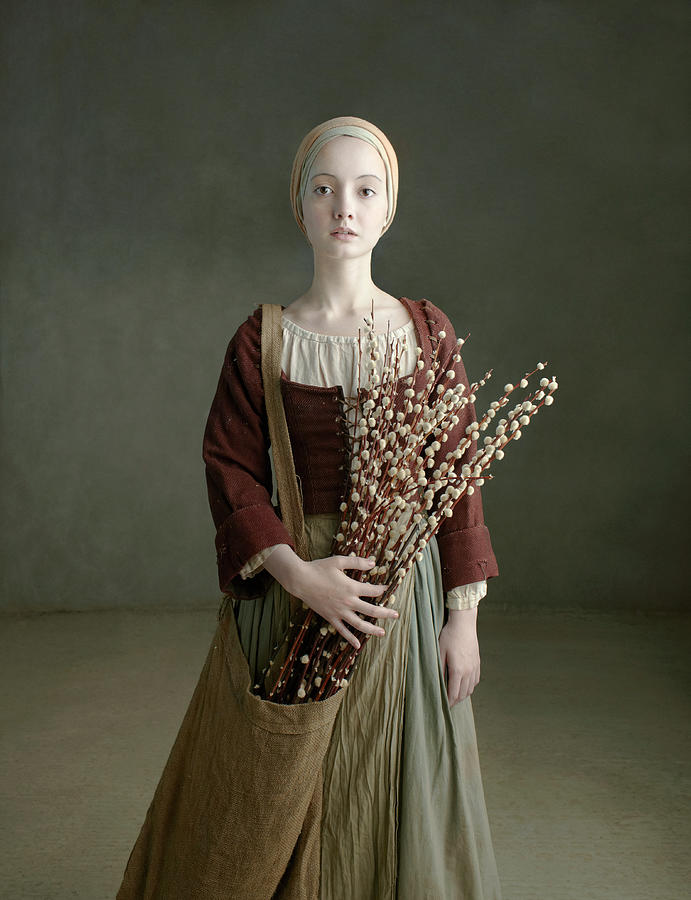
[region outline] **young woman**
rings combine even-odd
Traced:
[[[216,528],[220,589],[231,595],[241,643],[256,682],[287,626],[290,595],[300,598],[357,647],[363,634],[370,634],[339,712],[325,763],[321,840],[321,896],[324,900],[402,898],[406,900],[497,900],[501,895],[483,791],[470,696],[481,675],[476,627],[477,610],[488,580],[499,572],[483,517],[480,490],[460,502],[413,567],[408,598],[397,610],[377,606],[374,601],[386,588],[356,581],[347,572],[369,567],[367,559],[329,555],[344,489],[345,429],[350,425],[348,400],[358,392],[358,330],[374,305],[375,329],[383,351],[388,323],[391,336],[404,342],[402,375],[414,373],[418,345],[427,361],[437,340],[454,347],[457,338],[448,317],[432,302],[393,296],[375,285],[371,271],[373,249],[391,224],[396,208],[398,172],[396,155],[387,137],[374,124],[355,117],[335,117],[313,128],[302,141],[292,165],[291,200],[295,216],[313,251],[314,275],[308,290],[283,309],[282,392],[300,487],[311,560],[302,560],[271,501],[272,482],[260,363],[261,307],[248,317],[231,339],[204,435],[204,456],[211,509]],[[461,361],[456,376],[469,383]],[[476,415],[467,407],[468,422]]]

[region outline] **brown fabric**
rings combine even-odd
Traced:
[[[286,705],[264,700],[251,693],[251,672],[240,642],[234,611],[227,594],[219,611],[219,622],[201,675],[127,864],[116,900],[223,900],[232,896],[249,900],[315,900],[319,897],[323,782],[322,765],[345,691],[341,690],[325,701]],[[274,466],[293,546],[299,546],[304,558],[310,558],[285,420],[280,401],[281,308],[269,309],[263,332],[265,352],[264,367],[269,413],[268,430],[273,438]],[[246,478],[241,489],[252,494],[252,487]]]
[[[250,692],[250,672],[240,644],[233,608],[226,604],[193,696],[129,859],[116,900],[268,900],[316,900],[319,895],[320,861],[320,830],[323,782],[322,763],[345,691],[341,690],[325,701],[285,706],[262,700]]]
[[[243,581],[238,574],[245,562],[261,549],[290,540],[276,535],[288,533],[270,502],[272,490],[268,435],[263,425],[264,395],[260,358],[262,310],[259,306],[239,328],[230,342],[205,431],[203,452],[212,514],[217,527],[216,542],[220,588],[239,597],[262,597],[267,587],[265,570]],[[345,438],[339,405],[344,400],[341,385],[323,387],[294,383],[281,374],[281,387],[296,472],[302,488],[304,514],[337,513],[347,479]],[[472,496],[465,496],[443,522],[437,534],[441,561],[443,590],[497,576],[498,567],[483,514],[481,491],[477,488]],[[423,360],[428,364],[437,341],[442,340],[441,355],[446,364],[441,371],[454,367],[457,380],[469,385],[463,362],[453,363],[450,358],[456,351],[456,334],[447,315],[427,299],[416,301],[404,297],[400,299],[412,316]],[[465,435],[465,427],[477,417],[473,404],[469,404],[437,456],[440,463],[450,447]],[[425,383],[425,371],[417,372],[414,387],[418,391]],[[398,392],[397,410],[402,408],[404,384]],[[460,462],[466,462],[476,449],[474,443]],[[241,423],[241,431],[234,431],[227,423]],[[445,338],[437,338],[443,329]]]
[[[272,481],[268,425],[260,363],[261,332],[259,327],[253,341],[246,341],[242,325],[229,342],[204,432],[202,448],[210,509],[216,528],[215,540],[220,589],[224,592],[249,599],[263,596],[271,581],[269,573],[263,571],[246,583],[237,575],[245,562],[260,550],[278,543],[287,543],[295,550],[295,545],[291,534],[272,505]]]
[[[273,304],[263,304],[261,326],[261,362],[270,440],[275,463],[278,496],[284,522],[294,539],[297,554],[303,559],[310,559],[304,527],[303,504],[298,485],[280,386],[282,346],[282,306]],[[291,597],[291,608],[297,614],[303,602],[297,598]]]

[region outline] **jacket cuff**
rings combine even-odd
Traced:
[[[240,573],[248,561],[261,551],[278,544],[287,544],[295,551],[295,544],[291,535],[277,514],[273,506],[260,504],[237,510],[226,519],[218,530],[215,541],[219,581],[219,585],[222,591],[238,599],[255,599],[264,595],[274,578],[264,569],[247,578],[243,578]]]
[[[486,580],[499,574],[497,562],[492,547],[488,528],[484,524],[445,533],[437,536],[441,566],[443,591],[448,592],[461,585]]]

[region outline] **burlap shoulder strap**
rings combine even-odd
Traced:
[[[302,499],[298,484],[281,391],[282,323],[282,307],[277,304],[262,304],[261,337],[261,363],[265,400],[282,521],[293,537],[297,554],[303,559],[310,559],[305,531]]]

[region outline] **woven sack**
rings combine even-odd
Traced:
[[[299,704],[277,704],[252,694],[250,670],[240,642],[233,608],[226,594],[219,610],[219,621],[203,669],[129,859],[116,900],[299,900],[317,900],[319,893],[323,762],[344,693],[342,689],[326,700]],[[262,305],[262,368],[279,498],[284,522],[293,535],[298,553],[308,559],[301,504],[280,391],[281,306]]]

